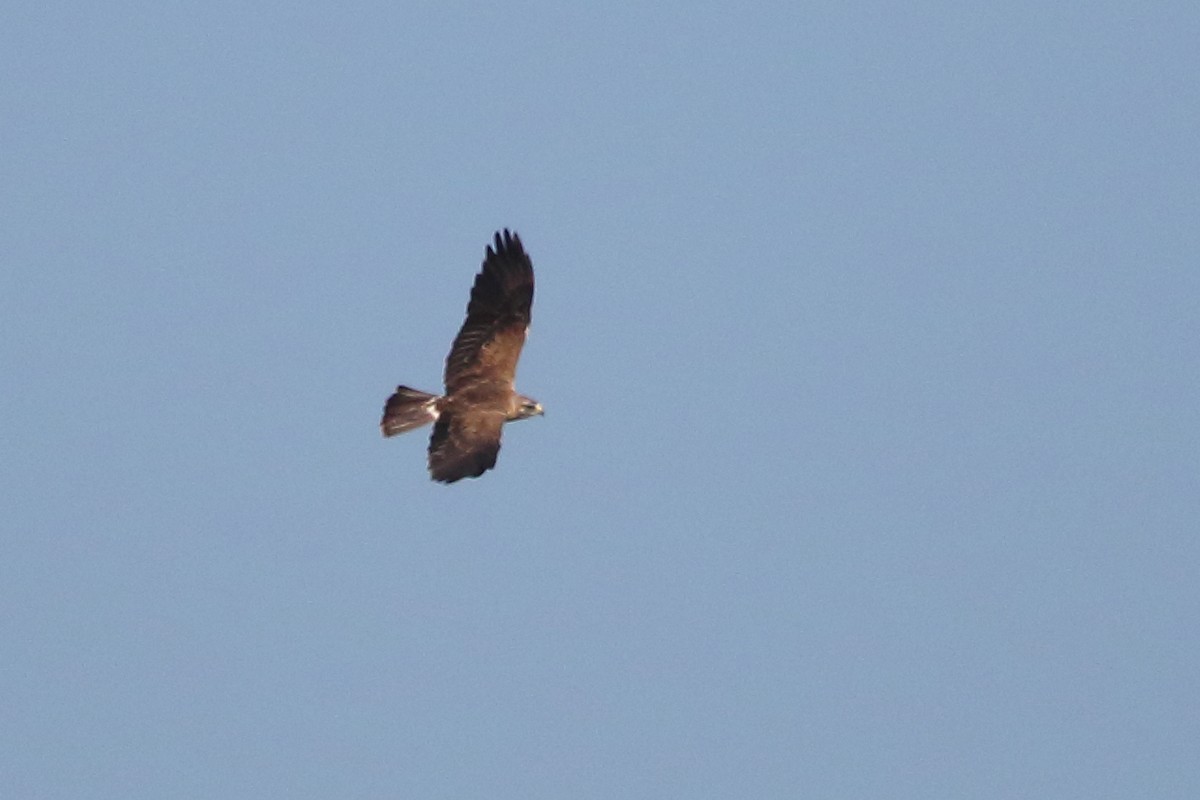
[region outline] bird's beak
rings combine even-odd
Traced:
[[[541,404],[537,403],[535,409],[536,415],[540,416],[544,416],[544,410]]]

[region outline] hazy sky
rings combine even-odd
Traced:
[[[45,2],[4,11],[0,24],[0,662],[0,796],[7,798],[1196,798],[1200,793],[1200,14],[1195,3],[376,4]],[[485,245],[499,227],[518,229],[538,269],[534,319],[517,386],[544,403],[547,416],[508,426],[497,471],[448,487],[427,480],[424,432],[384,441],[377,428],[383,401],[398,382],[435,390]]]

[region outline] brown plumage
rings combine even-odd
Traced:
[[[481,270],[475,279],[464,323],[455,338],[445,364],[445,395],[439,396],[402,386],[386,401],[381,427],[384,436],[392,436],[434,422],[429,448],[429,470],[434,480],[450,483],[465,477],[477,477],[495,466],[504,423],[544,413],[539,403],[516,392],[514,385],[516,367],[530,321],[534,287],[533,267],[517,235],[506,230],[495,234],[494,243],[487,248]]]

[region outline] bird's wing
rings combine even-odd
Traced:
[[[495,234],[494,245],[487,247],[485,258],[473,286],[465,320],[453,343],[445,365],[446,395],[451,395],[459,388],[484,382],[498,382],[512,386],[519,357],[530,321],[534,287],[534,277],[532,264],[517,234],[506,231]]]
[[[467,409],[442,412],[435,424],[430,442],[428,459],[431,476],[434,480],[449,483],[468,477],[477,477],[495,466],[500,446],[502,428],[505,418],[503,411],[488,409]]]

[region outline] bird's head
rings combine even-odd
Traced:
[[[534,399],[524,396],[520,396],[519,401],[514,419],[524,419],[535,416],[541,416],[545,414],[542,405]]]

